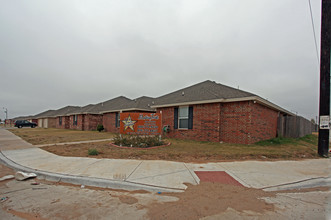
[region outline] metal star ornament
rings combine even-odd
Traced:
[[[134,130],[134,124],[138,121],[134,121],[132,120],[130,114],[129,117],[122,121],[124,124],[124,130],[127,130],[129,127],[133,132]]]

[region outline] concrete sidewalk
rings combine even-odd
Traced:
[[[228,162],[197,164],[166,161],[133,160],[111,159],[101,159],[58,156],[40,149],[28,143],[4,129],[0,129],[0,160],[14,169],[29,172],[34,172],[41,178],[53,181],[59,181],[82,185],[86,185],[110,188],[125,189],[132,190],[143,189],[151,191],[182,191],[188,187],[183,183],[199,184],[199,179],[194,171],[224,171],[244,186],[268,190],[274,190],[298,188],[322,186],[331,186],[331,159],[320,159],[296,161],[282,161],[272,162],[256,161]]]

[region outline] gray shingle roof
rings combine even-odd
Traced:
[[[150,107],[150,106],[154,104],[155,98],[144,96],[137,98],[128,103],[127,105],[123,106],[122,105],[123,109],[121,110],[126,111],[132,110],[145,111],[154,111],[156,110]]]
[[[34,119],[34,116],[30,115],[31,116],[20,116],[13,118],[14,121],[19,120],[25,120]]]
[[[154,98],[143,96],[133,100],[127,98],[122,96],[104,102],[100,112],[102,113],[120,111],[127,111],[131,110],[133,111],[138,110],[149,111],[153,111],[155,110],[150,108],[154,99]]]
[[[224,99],[229,99],[242,98],[256,96],[254,94],[237,89],[227,86],[208,80],[185,88],[184,88],[168,94],[162,96],[155,99],[155,104],[152,106],[169,105],[183,103],[199,102]]]
[[[63,116],[70,115],[72,112],[79,111],[79,109],[82,107],[74,106],[67,106],[65,107],[64,107],[54,111],[52,116],[55,117],[59,116]]]
[[[56,110],[49,110],[45,111],[33,116],[32,118],[35,119],[42,118],[53,117],[53,115],[55,111]]]
[[[32,118],[53,117],[80,114],[100,114],[109,112],[126,111],[155,111],[155,108],[170,106],[196,104],[222,102],[251,100],[256,101],[262,104],[286,113],[291,115],[292,113],[254,94],[224,85],[209,80],[202,82],[156,98],[143,96],[132,100],[126,97],[121,96],[96,104],[90,104],[82,107],[74,106],[68,106],[55,110],[48,110],[32,117]]]
[[[94,110],[93,110],[96,106],[97,105],[90,104],[82,107],[80,107],[74,108],[67,113],[67,115],[85,114],[90,113],[95,114],[99,114],[99,112],[94,112]]]
[[[124,107],[129,105],[129,104],[132,100],[128,98],[123,96],[119,96],[119,97],[114,98],[104,102],[98,104],[98,109],[100,113],[108,112],[119,111],[123,109]]]

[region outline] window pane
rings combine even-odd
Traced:
[[[179,115],[180,119],[182,117],[188,117],[189,113],[189,111],[188,107],[180,107],[179,110]]]
[[[179,119],[179,128],[188,128],[188,119]]]

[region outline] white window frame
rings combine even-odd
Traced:
[[[117,112],[117,126],[114,127],[118,128],[120,127],[120,112]]]
[[[188,124],[189,124],[189,106],[181,106],[179,107],[178,108],[178,129],[182,129],[187,130],[189,126]],[[181,115],[180,112],[181,110],[179,109],[185,109],[183,108],[187,108],[187,116],[179,116]],[[188,123],[187,123],[187,127],[180,127],[181,124],[180,121],[181,120],[185,119],[184,120],[186,119]]]
[[[77,126],[78,122],[78,115],[74,115],[73,120],[73,125],[76,126]]]

